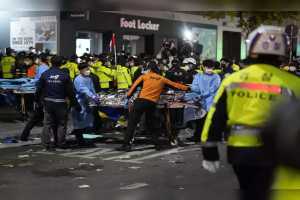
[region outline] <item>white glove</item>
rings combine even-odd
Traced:
[[[211,161],[203,160],[202,162],[202,166],[203,168],[211,173],[216,173],[220,167],[220,162],[218,161]]]

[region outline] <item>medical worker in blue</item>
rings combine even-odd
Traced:
[[[202,108],[203,109],[207,112],[208,112],[210,108],[213,103],[213,100],[219,87],[221,83],[221,79],[219,75],[213,72],[215,64],[215,61],[211,60],[204,60],[203,63],[204,68],[204,72],[202,73],[198,73],[194,78],[191,88],[192,93],[196,94],[199,97]],[[203,128],[206,116],[206,114],[201,120],[197,121],[196,126],[196,128],[193,139],[196,142],[200,142],[200,135]]]
[[[92,146],[83,139],[83,134],[93,130],[94,124],[93,125],[94,117],[93,113],[94,109],[97,109],[97,105],[99,102],[99,97],[95,91],[95,89],[92,78],[90,76],[91,72],[87,63],[80,63],[78,67],[80,73],[74,80],[74,86],[77,100],[80,105],[80,109],[73,109],[72,112],[73,126],[74,130],[73,132],[76,136],[79,146]]]

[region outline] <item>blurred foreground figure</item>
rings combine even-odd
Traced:
[[[202,132],[203,152],[204,159],[203,163],[203,167],[210,172],[216,172],[219,167],[219,156],[217,142],[223,140],[223,133],[225,133],[227,144],[228,161],[232,166],[240,185],[242,199],[259,199],[252,196],[265,192],[269,186],[269,178],[272,172],[272,163],[265,154],[261,134],[262,129],[269,117],[272,107],[283,101],[300,95],[300,78],[279,69],[281,61],[286,55],[288,44],[288,39],[283,31],[280,27],[268,26],[261,26],[250,34],[248,40],[248,54],[250,58],[255,60],[254,64],[225,78],[222,83],[214,99],[214,103],[209,112]]]
[[[273,162],[274,166],[273,175],[269,178],[272,180],[272,184],[270,184],[271,191],[265,199],[272,200],[296,200],[300,199],[300,157],[299,159],[300,151],[300,125],[299,121],[300,105],[300,101],[292,101],[294,102],[289,102],[281,106],[273,113],[270,121],[262,132],[262,136],[266,151]],[[262,199],[262,197],[257,197]]]

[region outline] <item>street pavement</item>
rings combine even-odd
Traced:
[[[201,168],[202,157],[200,145],[191,144],[184,147],[167,148],[161,151],[156,151],[153,145],[149,144],[144,138],[139,137],[132,152],[119,152],[114,149],[122,144],[120,140],[122,134],[118,132],[103,134],[110,139],[99,139],[94,148],[79,149],[75,148],[46,153],[40,143],[39,135],[42,129],[39,127],[34,129],[33,134],[34,140],[12,144],[0,144],[0,199],[15,200],[137,200],[217,200],[235,200],[237,195],[237,182],[230,167],[226,162],[224,146],[222,144],[220,150],[223,159],[220,170],[213,175]],[[25,125],[22,121],[0,120],[0,138],[19,135]],[[8,114],[2,118],[8,120]]]
[[[132,152],[120,152],[113,150],[120,144],[110,143],[97,143],[96,148],[84,149],[70,149],[51,152],[47,152],[39,145],[30,145],[11,148],[3,148],[0,152],[0,193],[1,199],[18,200],[57,200],[61,199],[84,200],[154,200],[191,200],[195,199],[212,200],[230,200],[235,199],[237,184],[230,167],[223,161],[220,171],[215,174],[210,174],[201,168],[202,155],[200,145],[195,145],[166,149],[162,151],[155,151],[152,145],[142,144],[137,144]],[[222,148],[221,152],[224,152],[224,148]]]

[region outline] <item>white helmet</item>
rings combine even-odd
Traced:
[[[197,64],[195,59],[191,57],[190,58],[186,58],[183,60],[183,64],[187,64],[192,63],[190,64],[196,65]]]
[[[289,42],[287,35],[285,33],[283,28],[276,26],[270,26],[262,25],[249,34],[249,36],[247,40],[246,39],[247,45],[247,51],[248,55],[253,54],[262,54],[273,55],[284,56],[286,55]]]

